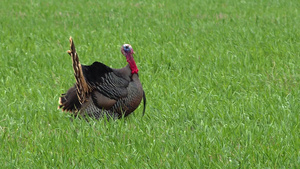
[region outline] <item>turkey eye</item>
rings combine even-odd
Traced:
[[[126,52],[130,50],[129,46],[124,46],[124,51],[126,51]]]

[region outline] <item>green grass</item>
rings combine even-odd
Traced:
[[[36,0],[26,1],[2,0],[0,7],[0,156],[1,168],[177,168],[300,168],[300,61],[300,15],[299,11],[300,1],[269,0],[252,2],[237,0],[200,1],[196,0],[181,1],[177,0],[157,1],[144,0],[138,1],[91,1],[86,0],[74,1],[53,1],[41,2]],[[125,67],[126,62],[119,50],[122,43],[130,43],[136,52],[135,59],[140,70],[139,75],[146,93],[148,103],[145,115],[142,119],[142,105],[133,114],[122,120],[106,122],[101,120],[88,123],[77,119],[71,122],[69,115],[57,110],[59,95],[64,92],[75,82],[70,58],[66,52],[69,48],[68,36],[73,37],[82,63],[89,64],[97,60],[115,68]]]

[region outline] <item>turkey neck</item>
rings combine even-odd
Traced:
[[[138,73],[138,69],[135,62],[133,57],[132,54],[127,54],[126,57],[126,59],[130,66],[131,72],[133,74],[137,74]]]

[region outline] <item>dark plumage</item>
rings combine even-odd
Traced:
[[[144,114],[146,103],[146,97],[139,79],[137,66],[133,58],[133,54],[134,52],[132,48],[129,44],[124,44],[121,49],[122,54],[126,57],[128,64],[126,67],[119,69],[113,69],[99,62],[95,62],[91,65],[81,65],[72,39],[70,36],[70,42],[71,50],[68,52],[72,59],[75,79],[76,79],[76,84],[60,97],[59,102],[59,107],[64,111],[72,112],[76,116],[79,114],[84,117],[87,115],[98,119],[106,116],[115,119],[128,116],[131,113],[138,107],[143,97],[144,100],[144,107],[143,114]]]

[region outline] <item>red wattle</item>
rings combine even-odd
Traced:
[[[134,60],[132,54],[130,54],[126,56],[126,59],[130,66],[131,72],[133,74],[137,74],[139,70],[138,69]]]

